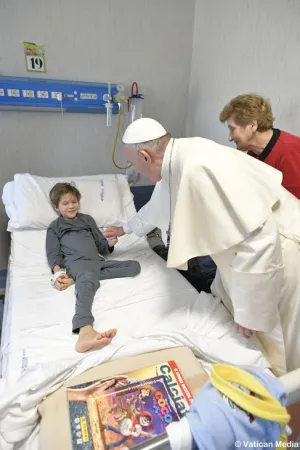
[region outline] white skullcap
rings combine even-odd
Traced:
[[[168,133],[161,124],[155,120],[150,118],[140,118],[131,123],[127,128],[123,136],[122,140],[124,144],[136,144],[145,142],[150,141],[164,136]]]

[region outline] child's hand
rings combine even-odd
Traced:
[[[117,244],[118,240],[118,238],[114,237],[116,238],[107,238],[108,243],[109,247],[112,247]]]
[[[54,285],[54,288],[60,291],[61,291],[63,290],[63,286],[61,277],[60,277],[56,279],[56,282],[55,280],[53,287]]]
[[[61,286],[62,284],[61,290],[64,290],[76,283],[74,281],[71,277],[70,279],[67,275],[67,277],[64,277],[61,281]]]
[[[69,277],[67,274],[61,274],[57,279],[54,284],[54,286],[57,290],[62,291],[74,284],[74,280],[70,278]]]

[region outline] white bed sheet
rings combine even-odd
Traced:
[[[0,382],[0,449],[18,448],[34,450],[38,448],[37,406],[44,397],[59,387],[63,381],[105,361],[155,350],[183,345],[189,346],[204,363],[224,362],[233,364],[254,365],[265,369],[269,365],[254,343],[241,337],[237,334],[231,317],[222,304],[210,295],[203,293],[199,295],[177,271],[166,268],[166,263],[150,249],[145,239],[127,235],[121,239],[109,259],[135,259],[140,262],[142,269],[140,276],[130,279],[103,280],[94,300],[95,329],[103,330],[116,326],[118,333],[111,345],[100,351],[83,354],[77,354],[74,348],[77,337],[71,333],[71,321],[74,311],[75,295],[73,286],[61,293],[50,286],[50,275],[45,253],[45,231],[21,231],[12,233],[9,280],[8,306],[2,343],[2,378]],[[20,442],[17,448],[13,442]]]

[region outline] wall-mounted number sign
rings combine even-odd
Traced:
[[[23,42],[24,52],[25,56],[26,68],[28,72],[46,72],[46,66],[45,51],[44,46],[33,43],[27,42]]]

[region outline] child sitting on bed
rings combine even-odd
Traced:
[[[59,214],[58,218],[50,224],[47,231],[46,244],[46,250],[48,262],[54,276],[52,282],[56,289],[63,290],[75,282],[76,296],[75,314],[73,318],[73,333],[79,334],[75,349],[80,353],[102,348],[110,343],[117,331],[113,329],[100,333],[93,328],[94,318],[92,314],[92,305],[95,294],[100,285],[99,280],[126,277],[134,277],[140,273],[140,264],[135,261],[106,261],[102,255],[109,254],[113,252],[117,239],[107,240],[99,230],[94,219],[90,216],[79,212],[81,195],[76,187],[68,183],[58,183],[50,190],[50,200],[53,207]]]

